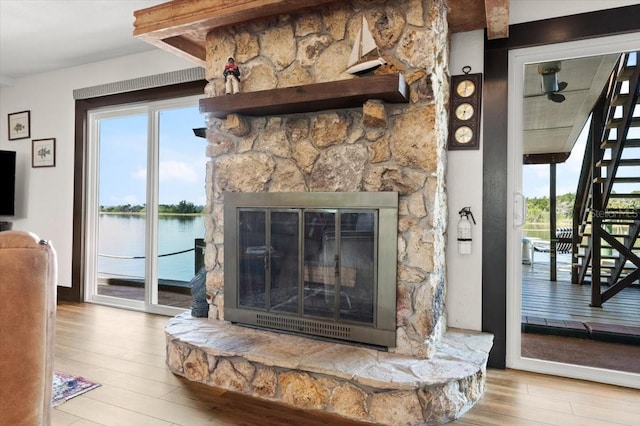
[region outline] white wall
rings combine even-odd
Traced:
[[[566,16],[598,10],[609,9],[631,5],[640,4],[640,0],[510,0],[510,10],[509,17],[510,24],[514,24],[539,20],[562,16]]]
[[[482,262],[482,180],[482,171],[483,163],[482,148],[483,142],[481,138],[479,150],[448,151],[447,188],[449,218],[446,258],[447,264],[447,290],[446,305],[448,326],[476,330],[481,330]],[[449,71],[451,75],[463,74],[462,68],[467,65],[471,67],[470,73],[483,73],[484,67],[483,54],[484,30],[452,34],[451,41]],[[464,207],[470,207],[477,224],[472,226],[472,255],[458,255],[457,250],[457,226],[459,218],[458,212]]]
[[[57,250],[59,267],[59,286],[71,287],[74,153],[74,127],[75,119],[73,90],[87,87],[195,67],[194,64],[158,49],[143,53],[61,70],[12,81],[13,86],[0,88],[0,149],[17,151],[16,216],[13,220],[13,229],[32,231],[40,237],[51,241]],[[55,138],[56,142],[56,166],[52,168],[31,168],[31,139]],[[26,110],[31,111],[31,138],[8,142],[7,114]]]

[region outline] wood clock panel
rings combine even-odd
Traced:
[[[461,75],[451,76],[451,87],[449,107],[449,134],[447,146],[449,150],[470,150],[479,148],[481,106],[482,98],[482,73],[470,74],[466,73]]]

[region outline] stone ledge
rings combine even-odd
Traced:
[[[167,344],[167,362],[172,372],[211,386],[244,393],[252,396],[283,402],[300,409],[321,410],[357,420],[391,425],[396,424],[418,425],[439,424],[457,419],[480,399],[484,390],[487,357],[494,337],[489,334],[450,329],[438,344],[436,354],[430,359],[426,360],[354,346],[280,333],[237,326],[226,322],[191,317],[188,312],[170,320],[166,328]]]

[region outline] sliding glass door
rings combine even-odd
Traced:
[[[87,152],[87,223],[85,300],[151,312],[172,314],[190,308],[192,300],[189,284],[203,260],[198,242],[205,235],[202,208],[205,202],[205,140],[194,135],[193,129],[203,127],[204,119],[198,111],[198,97],[101,109],[89,112],[89,134]]]

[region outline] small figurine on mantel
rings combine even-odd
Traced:
[[[239,84],[240,76],[240,71],[233,57],[229,57],[227,63],[224,68],[223,75],[225,79],[225,94],[235,94],[240,92]]]

